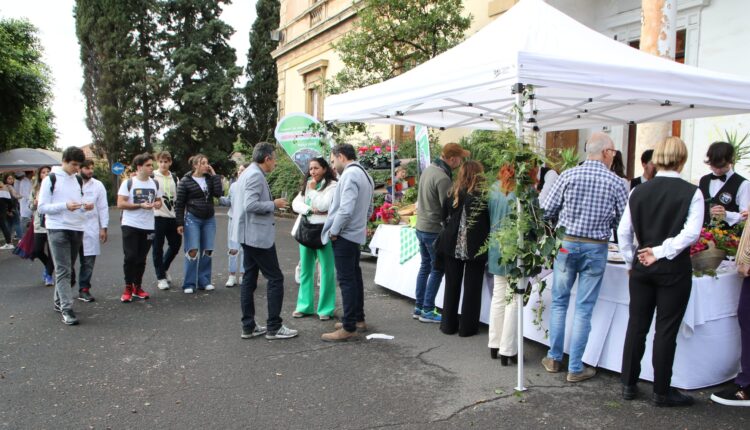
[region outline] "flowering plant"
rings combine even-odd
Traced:
[[[738,226],[728,228],[716,225],[702,228],[698,241],[690,247],[690,254],[691,256],[706,250],[712,247],[725,251],[730,256],[735,256],[739,243],[739,235],[737,232]]]
[[[358,147],[358,156],[361,164],[367,168],[385,168],[390,167],[391,158],[390,157],[391,149],[395,152],[397,149],[395,146],[391,148],[391,144],[389,140],[383,140],[379,138],[375,138],[369,145],[363,145]]]

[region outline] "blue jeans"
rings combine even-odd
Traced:
[[[238,243],[231,240],[231,220],[228,229],[228,237],[227,241],[228,247],[228,268],[230,274],[240,274],[244,273],[243,260],[244,262],[243,251],[242,246]],[[232,254],[232,251],[238,251],[234,254]]]
[[[416,287],[416,298],[415,307],[427,312],[434,310],[435,306],[435,299],[444,274],[442,270],[435,269],[433,262],[436,260],[436,251],[434,247],[434,243],[438,236],[438,233],[432,233],[416,230],[416,234],[419,244],[421,263],[417,278]]]
[[[216,221],[214,216],[208,219],[201,219],[187,212],[185,217],[184,228],[185,278],[183,284],[183,289],[196,289],[194,288],[202,289],[211,283],[212,265],[212,254],[214,247],[214,243],[216,228]],[[189,255],[192,250],[193,256]]]
[[[601,244],[563,241],[562,248],[569,252],[558,252],[554,265],[554,275],[552,289],[551,319],[549,332],[550,340],[550,349],[547,356],[557,361],[562,361],[565,336],[566,318],[572,289],[577,277],[578,281],[573,325],[569,348],[569,372],[576,373],[583,371],[582,357],[586,347],[591,327],[591,319],[594,306],[598,298],[606,265],[608,248],[606,243]]]

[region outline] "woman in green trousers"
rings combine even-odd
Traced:
[[[312,249],[300,244],[300,284],[296,309],[292,317],[299,318],[315,314],[314,308],[315,272],[317,261],[320,268],[320,287],[317,313],[321,321],[330,320],[333,315],[335,307],[335,294],[336,288],[334,258],[332,245],[330,241],[321,249]],[[292,209],[302,217],[306,217],[310,224],[324,224],[328,216],[327,212],[334,196],[337,183],[332,169],[324,158],[314,158],[310,160],[308,173],[302,184],[300,193],[293,199]],[[298,228],[299,220],[293,229]]]

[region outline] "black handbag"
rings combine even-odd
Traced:
[[[320,249],[324,247],[321,237],[324,224],[316,224],[310,223],[306,216],[302,215],[300,221],[300,222],[296,231],[294,237],[301,245],[313,249]]]

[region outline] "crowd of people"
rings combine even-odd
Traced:
[[[651,400],[656,406],[689,406],[695,399],[670,386],[678,330],[686,310],[692,286],[691,245],[697,241],[705,221],[733,225],[747,218],[749,182],[733,171],[734,147],[727,142],[716,142],[709,147],[706,162],[713,173],[703,177],[698,188],[679,177],[688,157],[686,145],[677,137],[669,137],[641,155],[643,175],[630,181],[624,177],[621,155],[606,133],[593,133],[586,143],[586,161],[560,174],[546,165],[532,171],[544,216],[553,228],[564,229],[564,238],[553,265],[549,330],[550,347],[541,364],[548,373],[563,372],[563,347],[568,344],[567,382],[578,383],[596,376],[596,370],[582,362],[591,329],[591,322],[607,263],[610,240],[618,242],[629,273],[630,315],[623,347],[622,398],[629,401],[641,395],[637,385],[647,335],[656,313],[656,325],[653,346],[654,385]],[[517,295],[510,290],[507,275],[511,267],[499,264],[502,251],[497,243],[489,243],[487,254],[478,252],[489,236],[516,207],[514,166],[502,165],[493,184],[485,186],[481,163],[463,160],[471,155],[457,144],[447,144],[438,160],[423,172],[419,183],[416,234],[420,247],[421,265],[416,282],[413,318],[426,323],[439,323],[442,333],[469,336],[477,334],[485,268],[495,278],[490,308],[488,342],[491,357],[506,366],[517,360]],[[750,278],[744,278],[738,313],[742,336],[741,371],[736,380],[737,387],[711,395],[716,403],[750,406]],[[435,307],[435,297],[444,276],[445,284],[442,316]],[[568,307],[573,305],[572,324],[567,325]],[[573,304],[571,291],[578,284]],[[566,326],[572,329],[566,343]],[[463,291],[460,316],[457,308]],[[458,169],[455,182],[451,171]],[[750,270],[750,248],[747,266]]]
[[[652,401],[656,406],[688,406],[694,399],[670,386],[677,335],[692,289],[692,268],[689,250],[708,221],[733,225],[746,219],[750,200],[750,183],[732,170],[735,148],[724,141],[710,145],[706,161],[712,171],[695,186],[679,177],[689,155],[683,141],[669,137],[641,155],[643,175],[630,181],[619,175],[615,145],[605,133],[594,133],[586,143],[586,161],[561,173],[545,165],[530,170],[544,215],[553,228],[564,228],[564,237],[554,262],[549,327],[550,348],[540,364],[549,373],[561,372],[572,286],[577,285],[571,326],[566,381],[576,384],[596,376],[596,371],[582,362],[607,261],[609,240],[616,238],[629,273],[630,312],[623,350],[622,397],[629,401],[641,395],[637,385],[647,335],[656,314],[653,348],[654,383]],[[494,276],[490,307],[488,345],[491,358],[506,366],[519,360],[516,330],[519,296],[511,291],[507,276],[512,267],[500,263],[502,248],[486,240],[516,208],[516,171],[508,164],[489,173],[459,144],[449,143],[421,175],[418,186],[416,235],[422,260],[416,282],[413,318],[424,323],[435,323],[446,335],[472,336],[478,333],[485,270]],[[291,207],[298,216],[291,233],[300,244],[299,289],[293,319],[316,315],[322,322],[333,319],[338,282],[343,310],[340,320],[321,340],[335,342],[354,340],[367,328],[364,310],[364,285],[360,263],[360,247],[365,243],[367,222],[373,211],[374,181],[357,160],[355,148],[347,143],[332,147],[330,159],[314,157]],[[120,183],[116,205],[121,210],[124,286],[121,302],[150,298],[142,283],[150,250],[159,290],[171,289],[170,267],[182,245],[184,253],[183,293],[215,290],[211,277],[216,230],[214,199],[223,196],[222,180],[202,153],[190,158],[191,170],[180,178],[170,170],[172,162],[169,152],[136,155],[132,163],[134,175]],[[34,255],[43,265],[44,284],[54,285],[54,307],[68,326],[80,323],[73,310],[73,286],[77,286],[79,301],[92,302],[91,278],[96,258],[107,239],[108,211],[105,188],[93,175],[93,166],[80,149],[73,147],[64,150],[62,165],[17,175],[6,175],[0,188],[0,221],[7,244],[12,244],[14,200],[19,202],[18,223],[33,229]],[[275,211],[290,206],[286,198],[274,198],[266,178],[276,168],[277,156],[274,145],[262,142],[255,145],[251,163],[241,165],[225,199],[228,206],[229,287],[240,286],[241,338],[289,339],[298,336],[298,331],[285,325],[281,316],[285,280],[277,257]],[[738,314],[742,335],[741,370],[734,389],[713,394],[712,399],[726,405],[750,405],[750,277],[744,278]],[[267,319],[264,325],[256,320],[254,295],[261,272],[267,280]],[[434,302],[445,277],[442,314]],[[315,305],[316,270],[319,289]]]

